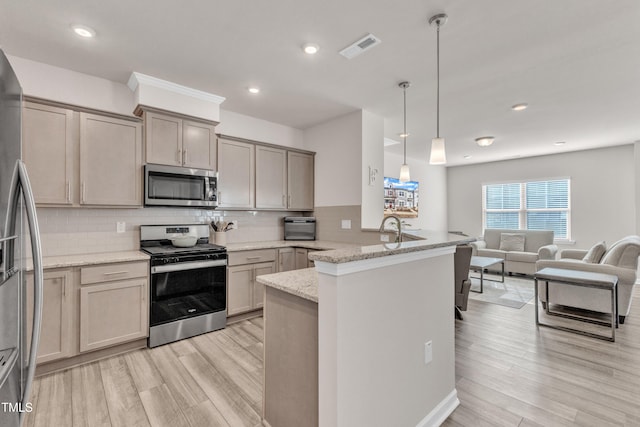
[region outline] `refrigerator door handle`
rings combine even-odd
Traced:
[[[17,209],[21,190],[24,198],[27,220],[29,227],[34,271],[34,296],[33,329],[31,337],[30,353],[28,359],[28,368],[21,402],[27,402],[30,396],[36,365],[36,359],[40,337],[42,318],[43,282],[42,252],[38,222],[33,194],[25,165],[21,160],[17,160],[13,176],[9,200],[9,208],[5,228],[7,235],[15,235]],[[13,245],[9,245],[10,249],[9,254],[11,258],[9,262],[13,263]],[[22,412],[19,419],[21,424],[26,413]]]

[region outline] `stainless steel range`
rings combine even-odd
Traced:
[[[198,224],[196,225],[183,225],[141,226],[141,250],[150,255],[151,284],[150,289],[150,326],[148,346],[153,347],[226,327],[226,275],[227,255],[225,247],[208,243],[209,230],[208,225]],[[190,236],[195,243],[188,247],[173,246],[187,244]]]

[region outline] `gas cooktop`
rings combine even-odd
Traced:
[[[142,246],[141,250],[151,255],[173,255],[178,254],[183,255],[201,253],[207,253],[222,252],[226,251],[226,247],[213,244],[205,243],[197,244],[192,247],[176,247],[170,244],[163,244],[159,243],[157,244],[153,244],[149,246]]]

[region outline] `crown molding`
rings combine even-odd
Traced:
[[[205,101],[220,104],[226,100],[226,98],[213,94],[181,85],[137,72],[133,72],[130,77],[127,85],[133,92],[141,85],[145,85],[154,87]]]

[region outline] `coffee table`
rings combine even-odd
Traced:
[[[504,283],[505,274],[504,263],[505,260],[501,258],[486,257],[480,256],[471,256],[470,269],[477,272],[478,270],[480,273],[480,290],[478,291],[471,289],[471,291],[479,293],[483,293],[484,270],[498,264],[502,265],[501,279],[498,283]]]

